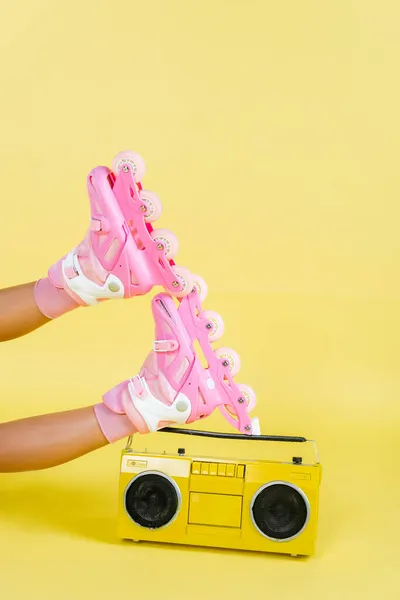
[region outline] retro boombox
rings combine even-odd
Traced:
[[[179,448],[177,452],[154,453],[148,450],[139,452],[132,449],[131,438],[122,454],[119,493],[119,536],[126,540],[159,542],[280,553],[296,556],[313,554],[316,537],[321,468],[315,446],[314,458],[305,462],[302,456],[270,460],[254,458],[238,460],[203,456]],[[251,445],[253,440],[315,444],[303,438],[268,436],[251,436],[170,429],[163,431],[235,439],[235,445],[245,438]],[[261,453],[257,447],[256,457]]]

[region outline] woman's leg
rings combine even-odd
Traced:
[[[39,309],[35,301],[34,295],[35,283],[30,283],[1,290],[0,291],[0,341],[7,341],[27,334],[47,323],[50,319],[45,316]]]
[[[80,409],[28,418],[0,424],[0,473],[30,471],[50,468],[70,461],[104,446],[111,442],[135,433],[135,429],[131,422],[123,415],[113,414],[103,404]]]

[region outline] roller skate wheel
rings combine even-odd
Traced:
[[[153,230],[151,234],[152,239],[155,241],[159,250],[162,250],[163,246],[166,258],[170,259],[176,256],[178,252],[179,245],[177,237],[173,233],[166,229],[160,229]]]
[[[249,386],[245,384],[242,384],[238,385],[239,391],[240,389],[241,396],[245,401],[247,405],[247,412],[249,413],[253,411],[255,407],[257,402],[256,399],[256,395],[252,388]]]
[[[148,190],[142,190],[140,193],[141,200],[143,201],[143,206],[146,206],[147,210],[143,211],[144,215],[145,221],[151,223],[157,220],[161,216],[162,212],[162,205],[160,200],[156,194]]]
[[[203,316],[209,321],[212,326],[212,329],[208,328],[209,332],[209,341],[213,342],[221,338],[224,332],[225,326],[222,317],[217,313],[213,311],[208,310],[203,312]]]
[[[197,275],[193,275],[194,283],[194,289],[196,289],[198,295],[200,300],[200,302],[204,302],[207,296],[208,292],[208,287],[204,279]]]
[[[114,173],[117,174],[119,173],[125,164],[129,164],[132,168],[134,176],[136,182],[141,182],[145,174],[146,168],[145,163],[142,157],[136,153],[132,151],[122,151],[115,156],[112,163],[112,168]]]
[[[176,276],[176,279],[173,285],[171,292],[175,297],[179,298],[183,297],[187,295],[192,291],[193,287],[193,281],[192,276],[189,270],[183,267],[175,266],[174,265],[173,269]],[[180,290],[174,289],[180,286],[181,288]]]
[[[239,371],[241,364],[240,358],[238,354],[233,349],[227,348],[219,348],[215,353],[218,359],[219,359],[223,362],[224,366],[228,366],[230,372],[233,378]]]

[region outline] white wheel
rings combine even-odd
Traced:
[[[140,196],[144,204],[147,208],[147,210],[144,214],[145,221],[151,223],[157,220],[161,216],[162,212],[162,205],[160,200],[156,194],[148,190],[143,190],[140,192]]]
[[[174,265],[173,269],[177,277],[177,281],[181,284],[182,288],[180,291],[176,291],[170,290],[173,295],[178,298],[183,297],[187,295],[192,291],[193,287],[193,281],[192,276],[189,270],[183,267],[175,266]]]
[[[210,310],[206,310],[203,314],[205,318],[209,321],[212,326],[212,329],[209,329],[209,341],[213,342],[221,338],[224,332],[225,326],[222,317],[217,313]]]
[[[256,396],[256,395],[253,389],[249,386],[245,384],[239,384],[238,387],[241,393],[243,398],[245,399],[247,406],[247,412],[249,413],[253,411],[257,403]]]
[[[154,241],[158,244],[162,244],[164,248],[165,255],[167,259],[171,259],[176,256],[178,252],[179,244],[177,237],[173,233],[166,229],[160,229],[162,228],[152,231],[151,236]]]
[[[208,287],[206,283],[203,278],[197,275],[193,275],[194,283],[194,287],[196,290],[198,294],[200,301],[200,302],[204,302],[208,294]]]
[[[134,176],[136,182],[141,182],[145,174],[146,168],[145,163],[142,157],[136,153],[128,150],[129,151],[123,151],[117,154],[114,158],[112,164],[113,173],[118,174],[122,168],[124,164],[128,163],[132,167]]]
[[[241,364],[240,358],[238,354],[233,349],[229,348],[221,348],[215,351],[216,357],[224,361],[227,361],[229,368],[229,370],[233,378],[239,371]]]

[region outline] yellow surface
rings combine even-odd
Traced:
[[[129,146],[142,154],[148,163],[147,187],[158,192],[166,207],[160,225],[172,228],[182,242],[178,261],[205,276],[211,291],[206,307],[222,312],[227,329],[222,344],[237,348],[243,363],[239,381],[250,383],[258,393],[258,414],[265,432],[305,435],[318,438],[324,470],[321,493],[319,538],[316,557],[305,561],[220,551],[120,544],[114,535],[120,444],[50,472],[0,477],[0,596],[9,599],[100,598],[255,597],[266,590],[281,597],[332,600],[399,596],[398,557],[400,489],[398,484],[400,371],[399,112],[400,5],[394,0],[343,0],[270,2],[266,0],[145,0],[51,2],[47,0],[3,0],[0,4],[1,87],[0,102],[2,186],[0,219],[1,287],[34,279],[83,237],[89,216],[85,185],[86,174],[94,165],[111,162],[114,153]],[[78,311],[25,339],[0,346],[1,420],[94,403],[111,385],[136,372],[150,344],[153,330],[148,298]],[[218,414],[206,426],[228,428]]]

